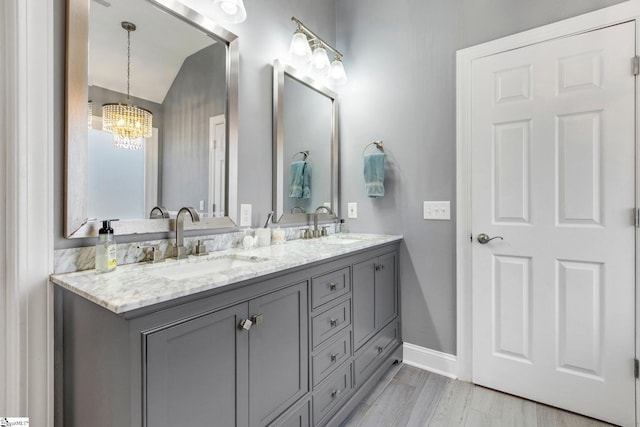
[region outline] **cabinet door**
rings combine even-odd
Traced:
[[[249,302],[250,316],[257,316],[249,334],[249,419],[250,425],[255,427],[267,425],[309,391],[309,376],[308,371],[309,355],[307,281],[266,295]]]
[[[352,275],[353,283],[353,315],[354,349],[356,350],[368,340],[376,332],[375,303],[375,268],[377,263],[377,259],[374,259],[353,265]]]
[[[396,257],[395,253],[389,253],[378,258],[378,262],[376,266],[375,289],[375,307],[376,329],[380,330],[394,318],[397,316],[397,292],[396,269]]]
[[[248,426],[247,381],[247,366],[248,332],[238,328],[240,321],[248,316],[248,304],[244,303],[173,326],[146,336],[146,376],[145,381],[146,427],[199,426],[231,427]]]

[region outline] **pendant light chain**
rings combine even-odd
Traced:
[[[127,48],[128,53],[127,56],[127,100],[131,99],[130,98],[130,63],[131,49],[130,45],[131,33],[131,29],[127,27],[127,39],[128,37]]]

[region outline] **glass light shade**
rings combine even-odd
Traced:
[[[242,0],[213,0],[213,7],[216,14],[222,20],[229,23],[239,23],[243,22],[246,18],[247,14]]]
[[[348,80],[346,74],[343,64],[341,60],[336,58],[331,64],[331,68],[329,72],[329,76],[331,80],[337,84],[341,85],[346,84]]]
[[[145,109],[138,107],[125,104],[119,104],[110,103],[102,105],[103,123],[103,130],[113,134],[115,147],[130,149],[142,149],[143,138],[152,136],[152,113]]]
[[[302,60],[307,61],[311,60],[312,54],[308,40],[305,34],[301,32],[296,32],[293,37],[291,41],[289,52],[291,59],[298,61]]]
[[[312,66],[316,72],[328,71],[326,70],[330,67],[330,62],[325,48],[321,46],[314,48],[311,61],[312,62]]]

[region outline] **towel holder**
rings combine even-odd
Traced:
[[[363,157],[364,157],[366,149],[370,146],[373,145],[375,145],[377,149],[384,153],[384,150],[383,141],[379,140],[381,141],[374,141],[370,143],[365,146],[362,153]]]
[[[310,151],[306,150],[307,151],[302,151],[295,153],[292,157],[292,161],[297,155],[302,154],[303,156],[303,161],[307,161],[310,157]]]

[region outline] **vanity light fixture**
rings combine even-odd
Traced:
[[[107,103],[102,106],[103,124],[102,130],[113,134],[114,141],[114,145],[119,148],[131,149],[136,150],[142,148],[143,138],[152,136],[152,114],[149,110],[129,104],[130,100],[130,42],[131,32],[136,30],[135,24],[126,21],[121,23],[122,28],[127,31],[127,103]]]
[[[341,85],[347,83],[347,78],[342,59],[343,55],[336,49],[323,40],[296,18],[292,16],[291,20],[297,24],[297,28],[292,40],[289,51],[290,57],[290,61],[294,64],[305,63],[310,63],[313,74],[325,76],[333,83]],[[335,54],[333,62],[331,63],[327,54],[327,48]],[[313,47],[313,54],[311,50]]]
[[[244,0],[213,0],[213,7],[216,15],[221,20],[228,23],[235,23],[233,24],[244,22],[247,16],[243,1]]]
[[[289,53],[291,58],[297,61],[300,61],[305,63],[311,60],[312,52],[306,35],[302,29],[301,24],[298,24],[296,32],[295,32],[290,45]]]

